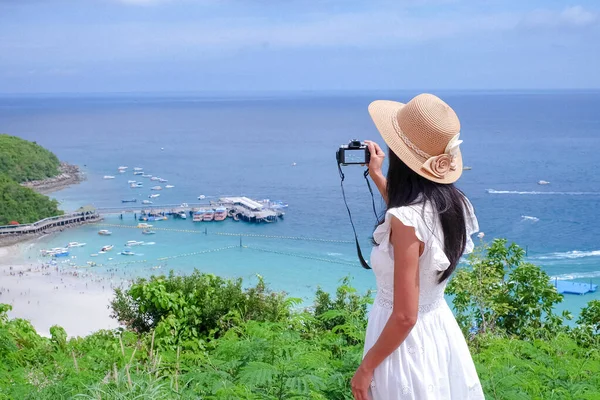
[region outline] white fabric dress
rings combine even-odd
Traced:
[[[375,369],[370,391],[374,400],[412,399],[417,400],[458,400],[485,399],[465,338],[443,296],[447,281],[438,284],[439,272],[444,270],[451,264],[443,251],[443,233],[439,219],[430,204],[420,204],[390,209],[386,214],[385,221],[374,231],[374,239],[380,245],[374,247],[371,256],[371,264],[377,280],[377,294],[369,315],[364,354],[375,344],[392,312],[393,304],[393,249],[389,240],[392,217],[397,217],[404,225],[414,227],[417,238],[426,245],[419,261],[420,289],[418,319],[405,341]],[[470,236],[480,229],[470,203],[466,215],[468,239],[465,254],[474,250]]]

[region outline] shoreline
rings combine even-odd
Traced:
[[[41,180],[31,181],[22,183],[21,185],[32,189],[41,194],[48,194],[65,188],[80,183],[86,179],[84,174],[77,165],[70,164],[66,162],[61,162],[59,169],[59,175]]]
[[[56,325],[64,328],[69,337],[84,336],[100,330],[119,328],[119,323],[111,317],[110,302],[114,296],[114,288],[127,286],[129,282],[113,276],[101,276],[86,270],[67,268],[60,265],[52,265],[31,259],[25,259],[24,251],[31,245],[20,244],[0,249],[0,303],[10,304],[14,308],[7,314],[12,318],[21,318],[29,321],[40,335],[49,336],[49,328]]]

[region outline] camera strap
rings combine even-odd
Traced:
[[[343,185],[343,183],[345,176],[342,170],[340,162],[338,164],[338,168],[341,180],[340,183],[344,201],[350,220],[353,231],[355,238],[357,253],[359,260],[364,269],[368,269],[372,269],[371,268],[363,257],[361,249],[359,243],[355,227],[353,221],[351,212],[349,207],[347,201]],[[372,205],[375,216],[378,224],[380,219],[378,218],[375,205],[373,192],[368,178],[369,171],[368,168],[364,171],[363,175],[367,183],[368,188],[371,195],[372,201]]]

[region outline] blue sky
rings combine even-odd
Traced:
[[[551,0],[513,1],[509,0],[246,0],[0,0],[0,93],[207,91],[430,89],[521,89],[600,88],[600,3],[596,0],[577,0],[573,3]]]

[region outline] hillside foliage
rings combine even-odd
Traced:
[[[318,289],[313,306],[300,310],[297,300],[269,290],[260,277],[256,285],[244,288],[239,280],[229,280],[197,272],[185,278],[172,275],[140,279],[127,290],[117,291],[112,307],[114,316],[125,324],[125,329],[97,332],[84,338],[67,339],[65,330],[56,326],[50,329],[51,338],[40,337],[26,320],[7,318],[8,305],[0,305],[0,399],[281,399],[351,399],[350,380],[361,360],[368,308],[372,301],[371,293],[359,294],[345,278],[333,296]],[[523,262],[518,248],[502,240],[482,247],[451,285],[456,305],[471,304],[458,313],[470,346],[487,399],[501,400],[534,399],[566,399],[591,400],[600,398],[600,342],[598,334],[600,302],[592,301],[582,311],[575,327],[563,324],[560,316],[546,314],[545,305],[560,301],[545,279],[528,280],[541,274],[539,268]],[[512,273],[508,288],[496,289],[497,283],[470,296],[458,289],[469,286],[485,266],[499,268],[504,265],[504,276]],[[521,308],[517,307],[512,296],[524,298]],[[479,320],[472,312],[484,310],[486,315]],[[516,323],[512,317],[515,312],[523,321]],[[502,322],[490,325],[492,315]]]
[[[6,225],[14,221],[24,224],[35,222],[42,219],[54,216],[60,215],[64,212],[58,209],[58,202],[29,188],[23,187],[5,175],[0,174],[0,225]]]
[[[60,161],[53,153],[34,142],[32,142],[13,136],[4,134],[0,134],[0,173],[3,173],[13,180],[20,183],[35,180],[39,180],[55,176],[59,174]]]

